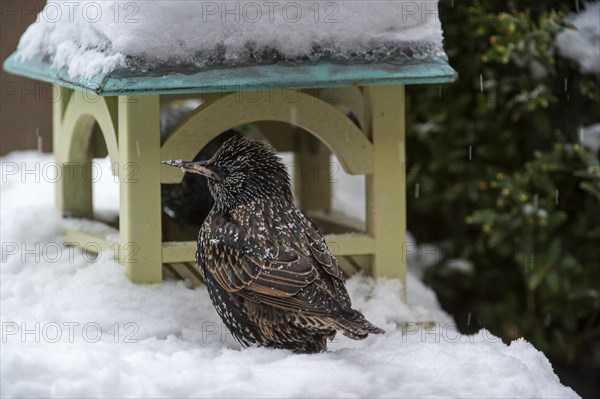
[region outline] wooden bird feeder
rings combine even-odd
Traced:
[[[375,276],[394,277],[406,282],[405,234],[406,230],[405,139],[405,85],[440,84],[455,81],[457,74],[443,58],[405,63],[336,64],[324,61],[309,65],[258,65],[209,69],[191,73],[176,70],[150,76],[143,71],[119,70],[87,80],[70,79],[65,70],[52,69],[50,63],[42,58],[22,62],[13,54],[3,65],[7,72],[51,83],[54,87],[53,120],[53,147],[56,160],[63,168],[63,178],[56,185],[57,208],[66,216],[81,218],[93,218],[92,183],[83,172],[95,157],[108,155],[119,178],[120,200],[118,235],[92,231],[70,230],[66,232],[68,240],[90,248],[89,243],[104,250],[117,246],[120,262],[125,265],[128,277],[135,283],[156,283],[162,281],[163,275],[174,271],[183,276],[194,278],[196,241],[162,242],[160,183],[179,183],[184,175],[177,169],[161,165],[161,161],[172,159],[191,160],[212,139],[227,130],[241,125],[254,124],[278,151],[292,151],[301,170],[305,167],[310,171],[314,162],[328,163],[330,152],[334,153],[347,173],[366,176],[366,224],[362,229],[344,228],[344,221],[314,211],[331,209],[331,186],[322,182],[315,188],[311,173],[305,173],[295,183],[295,194],[301,210],[336,227],[335,234],[326,234],[327,241],[343,267],[347,267],[346,259],[363,259],[359,264]],[[202,104],[187,116],[162,141],[159,130],[159,105],[181,98],[202,98]]]

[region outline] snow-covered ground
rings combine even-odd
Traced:
[[[437,8],[438,0],[407,1],[403,0],[303,1],[282,1],[260,2],[250,0],[228,1],[173,0],[133,1],[126,0],[100,1],[85,0],[74,2],[49,1],[23,36],[18,48],[19,55],[26,60],[38,55],[50,55],[55,68],[68,68],[69,76],[89,78],[100,73],[109,73],[118,68],[139,63],[144,67],[154,67],[158,65],[183,65],[209,66],[213,64],[238,64],[261,59],[266,62],[282,57],[298,61],[315,60],[324,56],[338,60],[380,58],[444,56],[442,45],[442,31]]]
[[[0,393],[2,397],[428,397],[531,397],[574,398],[578,394],[561,384],[544,355],[522,339],[506,345],[485,330],[471,337],[456,333],[451,318],[441,310],[433,293],[410,273],[408,277],[408,305],[401,301],[401,287],[398,281],[376,281],[359,275],[349,279],[348,286],[355,307],[363,312],[369,320],[388,331],[384,336],[372,336],[363,341],[352,341],[341,336],[331,343],[329,352],[315,355],[296,355],[285,351],[260,348],[242,349],[223,328],[203,288],[189,289],[181,281],[149,286],[134,285],[126,279],[123,268],[105,253],[95,260],[77,250],[71,251],[65,247],[62,233],[65,223],[53,208],[53,165],[51,156],[30,152],[18,152],[2,158],[1,223],[2,246],[0,319],[2,328]],[[102,175],[95,187],[95,202],[106,212],[116,204],[116,184],[108,171],[108,160],[100,161]],[[340,174],[338,190],[357,185]],[[348,197],[336,194],[337,206],[343,209]]]

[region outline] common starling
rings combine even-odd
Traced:
[[[196,259],[212,301],[220,317],[236,339],[244,346],[260,346],[292,350],[299,353],[313,353],[327,350],[327,339],[332,339],[338,330],[351,339],[364,339],[371,333],[384,333],[381,329],[373,325],[358,311],[351,308],[351,301],[344,284],[344,278],[336,260],[329,250],[323,237],[316,227],[294,204],[288,173],[280,158],[266,145],[236,135],[225,142],[209,160],[197,162],[169,161],[165,164],[208,177],[208,188],[216,202],[199,231]]]

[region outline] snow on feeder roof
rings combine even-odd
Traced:
[[[231,89],[288,87],[301,88],[358,84],[399,84],[440,83],[452,81],[457,77],[455,71],[449,67],[442,45],[443,36],[437,8],[439,0],[409,1],[369,0],[336,2],[328,1],[279,1],[275,2],[237,1],[141,1],[118,0],[109,2],[85,1],[75,2],[49,2],[22,37],[17,50],[5,63],[5,69],[13,73],[107,95],[130,93],[167,93],[227,91]]]

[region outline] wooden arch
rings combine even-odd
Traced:
[[[345,171],[350,174],[370,174],[373,170],[373,145],[363,132],[341,111],[331,104],[309,93],[292,90],[271,90],[246,93],[233,93],[215,97],[207,101],[182,120],[165,139],[161,148],[161,160],[178,159],[192,160],[201,148],[222,132],[240,125],[265,121],[285,122],[298,127],[314,135],[336,155]],[[179,169],[163,166],[161,170],[161,182],[166,183],[179,183],[184,175]]]
[[[92,155],[89,150],[94,126],[97,123],[102,134],[111,162],[115,164],[119,159],[117,140],[117,101],[118,97],[102,97],[74,90],[72,96],[66,108],[62,122],[61,134],[63,135],[60,148],[54,149],[58,162],[75,162],[84,163],[89,161]]]

